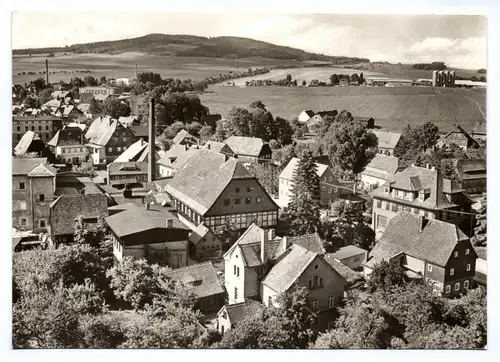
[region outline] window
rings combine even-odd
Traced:
[[[272,296],[269,296],[268,299],[268,306],[272,306],[273,305],[272,300]]]
[[[376,206],[379,208],[381,208],[381,203],[383,202],[379,199],[377,200],[376,201]]]
[[[117,147],[117,151],[120,152],[121,151],[121,147]]]
[[[318,284],[318,277],[316,276],[314,276],[314,283],[313,281],[314,286],[317,286]]]
[[[40,226],[41,228],[46,227],[46,220],[42,219],[40,221]]]
[[[46,126],[46,130],[49,130],[49,126]]]
[[[318,300],[314,299],[312,301],[312,309],[314,312],[317,308],[317,301]]]
[[[35,126],[33,126],[31,127],[32,131],[35,131]]]
[[[379,228],[383,228],[385,229],[387,225],[387,217],[381,215],[377,215],[377,227]]]
[[[251,197],[247,197],[246,199],[245,197],[245,204],[251,204],[252,197],[251,199]]]
[[[316,264],[314,267],[314,269],[318,269],[318,265]]]
[[[450,293],[451,291],[451,286],[449,285],[447,285],[445,289],[446,294],[447,293]]]
[[[450,276],[453,276],[454,274],[454,268],[451,268],[450,271]]]
[[[460,289],[460,282],[457,282],[455,285],[455,291],[459,291]]]
[[[237,198],[239,199],[234,199],[234,204],[236,205],[237,204],[241,204],[241,199]]]
[[[333,296],[329,296],[328,299],[328,307],[330,308],[334,306],[334,298]]]
[[[21,190],[25,190],[26,188],[26,187],[24,182],[20,182],[19,185],[19,189]]]
[[[38,197],[38,201],[43,202],[45,201],[45,197],[44,197],[45,195],[43,194],[39,194]]]
[[[20,127],[18,125],[17,130],[19,133],[20,131]]]
[[[454,254],[454,258],[457,258],[458,256],[458,251],[454,251],[453,256]]]
[[[427,270],[428,272],[432,272],[432,265],[428,264],[427,266]]]
[[[469,281],[467,280],[465,281],[464,282],[464,289],[468,289],[469,287]]]
[[[27,205],[26,201],[19,201],[19,209],[21,210],[25,210],[27,209]]]
[[[21,226],[26,226],[27,224],[27,219],[23,218],[21,218],[20,221]]]
[[[471,270],[471,264],[467,264],[466,266],[466,270],[469,271]]]
[[[236,270],[237,266],[235,264],[233,267],[233,274],[236,275]]]
[[[237,299],[238,297],[238,290],[235,286],[234,291],[234,299]]]
[[[238,193],[240,192],[240,188],[235,188],[235,192]]]
[[[239,267],[236,267],[236,276],[239,277]]]
[[[256,197],[256,203],[261,203],[261,198],[260,197]]]
[[[39,131],[43,130],[42,129],[42,126],[39,126]]]
[[[320,278],[319,281],[319,285],[322,286],[323,286],[323,278]]]
[[[229,206],[230,204],[230,199],[224,199],[224,204],[225,206]]]
[[[251,187],[247,187],[246,191],[247,189],[247,192],[252,192],[253,188]]]
[[[312,279],[311,281],[310,279],[308,284],[309,288],[312,288]]]
[[[469,255],[470,251],[471,250],[467,248],[465,251],[465,255]]]

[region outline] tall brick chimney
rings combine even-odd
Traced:
[[[155,103],[154,98],[151,98],[149,104],[149,142],[148,146],[149,150],[148,159],[148,182],[153,182],[155,178],[156,174],[155,169],[156,171],[155,158],[155,113],[154,115],[155,107]]]
[[[48,87],[49,84],[49,72],[48,63],[48,59],[46,59],[46,83]]]

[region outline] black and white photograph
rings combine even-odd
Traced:
[[[331,13],[245,12],[100,11],[97,2],[93,11],[12,11],[12,70],[11,134],[5,135],[4,147],[11,147],[12,187],[12,278],[5,276],[12,287],[11,349],[146,349],[487,350],[487,88],[488,84],[486,14],[409,14]]]

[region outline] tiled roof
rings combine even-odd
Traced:
[[[437,265],[445,266],[453,250],[458,242],[469,240],[468,238],[456,225],[433,219],[427,220],[422,232],[420,230],[421,216],[406,212],[399,212],[388,224],[385,231],[380,240],[370,253],[370,258],[373,257],[377,260],[387,259],[400,253],[406,254],[419,259],[428,261]]]
[[[205,143],[204,147],[214,152],[221,153],[223,152],[227,154],[234,154],[234,152],[227,144],[220,142],[212,141],[210,140]]]
[[[325,251],[323,244],[317,232],[313,234],[310,234],[294,237],[289,238],[290,243],[293,244],[299,245],[305,249],[318,254],[323,255]]]
[[[234,136],[230,136],[225,142],[236,154],[241,155],[245,155],[249,156],[258,157],[261,151],[264,146],[264,141],[260,138],[250,137]]]
[[[179,131],[172,141],[175,144],[179,144],[185,140],[187,138],[194,141],[195,142],[199,142],[199,139],[191,135],[190,133],[183,129],[184,130]]]
[[[47,158],[12,158],[12,171],[13,175],[27,175],[36,167],[41,164],[47,164]]]
[[[42,142],[39,135],[35,133],[32,131],[26,131],[18,143],[15,147],[14,151],[16,155],[22,155],[26,153],[31,145],[33,141]]]
[[[135,137],[142,137],[144,138],[149,137],[149,128],[146,126],[134,125],[130,125],[129,128],[131,130]]]
[[[379,154],[376,154],[374,158],[371,161],[366,167],[362,174],[364,174],[386,179],[387,181],[400,169],[407,167],[407,166],[403,161],[396,157]],[[384,171],[382,173],[376,171]],[[383,173],[386,172],[387,174]]]
[[[347,282],[354,282],[354,281],[363,279],[363,274],[355,271],[350,268],[332,257],[331,254],[328,254],[324,256],[325,261],[327,261],[333,268],[335,270],[343,277],[345,278]]]
[[[47,144],[54,147],[62,145],[82,145],[82,136],[81,138],[83,132],[82,128],[76,126],[66,126],[62,129],[57,131],[55,135]]]
[[[177,170],[181,168],[196,152],[201,149],[196,146],[189,147],[188,145],[173,144],[171,148],[165,153],[157,163],[161,165],[166,166],[173,168]],[[171,158],[174,161],[170,162]]]
[[[232,179],[256,178],[241,164],[237,160],[209,150],[201,149],[194,154],[178,171],[166,187],[166,191],[177,199],[180,199],[201,215],[205,214],[215,202]]]
[[[89,92],[90,93],[82,93],[79,95],[81,103],[84,104],[90,104],[91,100],[94,99],[94,95],[93,94]]]
[[[148,162],[113,162],[108,165],[108,171],[110,175],[122,175],[139,174],[143,174],[148,172]]]
[[[85,136],[88,142],[96,145],[105,146],[109,141],[113,135],[116,129],[119,122],[117,120],[110,117],[97,117],[92,123],[86,133]]]
[[[238,245],[241,251],[241,252],[245,266],[250,267],[254,267],[259,266],[263,264],[261,257],[261,245],[260,241],[252,243]],[[284,251],[281,247],[282,243],[280,239],[266,242],[267,248],[267,256],[269,260],[274,260],[278,258]]]
[[[143,161],[148,153],[149,151],[148,147],[148,143],[141,139],[129,146],[121,155],[116,158],[113,162],[118,163],[122,162],[139,161]]]
[[[461,180],[464,180],[486,178],[487,172],[486,163],[486,159],[458,159],[456,163],[457,170]]]
[[[72,196],[64,195],[59,197],[51,203],[50,207],[51,211],[50,223],[51,225],[51,235],[65,235],[74,233],[75,222],[78,217],[81,216],[85,218],[95,218],[108,215],[107,202],[107,197],[103,194],[87,194],[85,195],[76,195]]]
[[[62,100],[58,99],[52,99],[42,105],[42,107],[53,108],[59,108],[61,106],[62,102]]]
[[[309,117],[313,117],[315,114],[316,113],[312,110],[304,110],[303,112],[307,114]]]
[[[262,307],[262,303],[260,303],[251,299],[246,299],[246,301],[241,303],[233,304],[228,304],[223,307],[226,311],[229,319],[233,327],[247,317],[252,316]]]
[[[194,229],[189,238],[189,241],[195,245],[204,237],[210,232],[210,229],[204,225],[203,221]]]
[[[277,292],[280,293],[286,292],[300,276],[318,255],[305,249],[298,245],[292,245],[285,256],[275,265],[272,268],[262,282],[265,285]]]
[[[378,146],[379,148],[383,148],[394,149],[398,143],[401,137],[401,133],[397,133],[378,131],[371,131],[377,136],[378,140]]]
[[[456,205],[448,201],[442,191],[447,191],[451,192],[451,182],[450,185],[450,190],[446,190],[446,185],[444,185],[449,183],[439,175],[438,171],[422,167],[411,166],[395,174],[392,181],[386,183],[380,186],[371,193],[374,197],[396,200],[411,205],[428,209],[442,209],[452,207]],[[385,186],[390,186],[392,188],[409,192],[417,192],[426,190],[430,190],[430,194],[424,201],[420,201],[418,197],[412,202],[410,200],[399,198],[395,198],[390,194],[385,193]]]
[[[39,165],[35,167],[32,171],[29,172],[28,177],[55,177],[56,173],[55,169],[49,165],[45,164],[39,164]]]
[[[358,255],[367,253],[367,251],[363,249],[353,245],[349,245],[342,247],[337,251],[334,253],[327,254],[330,256],[336,259],[341,260],[352,257]]]
[[[191,230],[171,214],[170,212],[163,208],[154,208],[152,205],[148,211],[145,207],[134,206],[136,207],[130,207],[123,211],[112,215],[106,218],[106,220],[109,226],[118,237],[122,237],[153,229],[169,229],[167,226],[167,219],[173,219],[173,225],[172,229],[183,230]]]
[[[224,293],[224,291],[218,278],[216,270],[211,262],[206,262],[204,263],[196,264],[172,270],[173,271],[167,273],[167,276],[188,286],[199,299]]]
[[[294,176],[294,173],[298,166],[300,161],[299,159],[294,157],[289,162],[285,168],[278,177],[288,180],[293,180]],[[328,168],[328,166],[323,164],[317,163],[314,164],[317,166],[317,173],[320,178]]]

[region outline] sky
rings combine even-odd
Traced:
[[[463,15],[376,15],[332,14],[220,13],[156,13],[136,12],[132,13],[30,12],[13,12],[12,23],[12,47],[16,49],[32,47],[64,46],[79,43],[124,39],[155,33],[196,35],[209,37],[222,36],[242,36],[328,55],[364,57],[374,61],[413,63],[442,61],[451,67],[471,69],[486,68],[486,18],[481,16]],[[47,26],[48,18],[57,18],[53,25]]]

